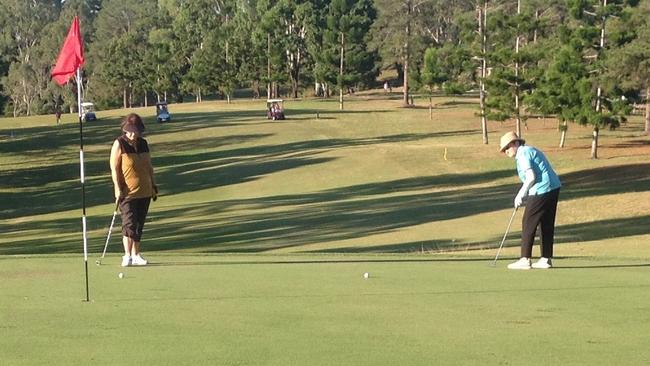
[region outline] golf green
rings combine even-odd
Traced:
[[[490,267],[491,258],[463,256],[383,255],[311,255],[286,256],[264,255],[158,255],[150,257],[151,265],[140,268],[120,268],[118,256],[108,256],[100,267],[89,263],[91,302],[84,301],[83,262],[77,257],[55,255],[0,259],[2,327],[10,337],[0,337],[3,365],[62,365],[83,364],[106,365],[170,365],[193,364],[234,365],[488,365],[506,364],[529,365],[648,365],[650,279],[646,274],[649,265],[642,261],[586,258],[559,258],[553,270],[507,271],[503,260],[494,268]]]

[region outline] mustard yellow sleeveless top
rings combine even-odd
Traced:
[[[153,187],[151,174],[152,168],[148,144],[146,140],[142,138],[137,138],[132,142],[127,139],[125,134],[117,139],[120,145],[121,151],[121,169],[127,188],[127,192],[124,192],[127,198],[144,198],[153,196]]]

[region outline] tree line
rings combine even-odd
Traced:
[[[644,104],[650,92],[650,17],[650,0],[134,0],[0,0],[0,111],[13,116],[52,113],[58,108],[73,109],[76,102],[74,81],[64,89],[50,81],[49,74],[74,15],[80,16],[86,58],[82,78],[83,96],[103,108],[145,106],[159,100],[180,101],[190,97],[199,102],[210,95],[230,100],[238,90],[246,90],[255,97],[300,97],[307,94],[326,97],[338,95],[342,109],[344,92],[377,87],[383,71],[394,70],[393,86],[401,85],[404,106],[412,104],[412,93],[477,94],[480,100],[480,115],[484,143],[488,143],[487,120],[515,120],[517,131],[523,135],[529,116],[557,116],[563,142],[570,122],[593,126],[592,157],[597,157],[597,141],[600,128],[617,128],[635,106]],[[650,132],[650,110],[646,104],[646,133]]]

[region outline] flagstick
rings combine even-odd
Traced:
[[[79,66],[76,71],[77,85],[78,113],[79,121],[80,143],[80,176],[82,196],[82,219],[83,241],[85,272],[86,298],[85,302],[89,302],[89,287],[88,264],[87,233],[86,211],[85,198],[85,185],[83,139],[83,129],[81,103],[81,81],[82,83],[80,68]]]

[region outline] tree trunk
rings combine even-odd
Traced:
[[[341,41],[340,48],[340,57],[339,80],[339,109],[342,110],[344,109],[343,92],[343,80],[344,58],[344,35],[341,31],[340,36]]]
[[[293,79],[292,82],[292,95],[294,99],[297,99],[298,97],[298,85],[299,83],[297,79]]]
[[[412,11],[411,4],[411,0],[406,3],[408,7],[407,12],[408,12],[407,19],[409,19],[407,22],[405,32],[404,57],[403,88],[403,105],[408,107],[409,103],[409,85],[408,81],[409,75],[410,44],[410,19]]]
[[[429,118],[431,122],[433,119],[433,113],[432,102],[432,98],[430,95],[429,100]]]
[[[485,88],[485,83],[484,81],[487,75],[487,40],[485,26],[486,22],[487,2],[486,0],[482,9],[479,4],[478,12],[479,34],[481,41],[481,50],[482,54],[480,89],[480,106],[481,122],[483,138],[483,143],[488,145],[488,132],[487,127],[486,106],[485,101],[486,97]]]
[[[252,83],[253,98],[255,99],[259,99],[260,95],[260,87],[259,82],[258,80],[254,80]]]
[[[123,108],[128,108],[128,93],[126,88],[123,88]]]
[[[593,130],[592,144],[591,151],[591,159],[597,159],[597,157],[599,127],[595,126]],[[600,53],[604,47],[605,34],[605,30],[606,16],[604,14],[602,18],[600,34],[600,50],[598,56]],[[597,89],[596,110],[597,113],[601,113],[601,109],[602,89],[600,84]],[[603,0],[602,5],[604,9],[607,5],[607,0]]]
[[[538,29],[539,28],[535,27],[533,35],[533,44],[537,44],[538,36]],[[535,22],[537,23],[539,21],[540,13],[539,9],[536,9],[535,12]]]
[[[272,91],[271,90],[272,86],[271,79],[271,62],[270,58],[271,44],[271,37],[270,33],[267,33],[267,86],[267,99],[271,99],[272,95]]]
[[[650,134],[650,86],[646,87],[646,95],[645,114],[645,133],[646,135]]]
[[[564,121],[562,126],[561,129],[561,137],[559,147],[562,148],[565,146],[566,136],[568,128],[567,121]]]
[[[519,137],[522,138],[521,124],[520,111],[520,94],[519,75],[520,67],[518,61],[516,61],[514,66],[515,70],[515,112],[516,132]],[[516,35],[515,54],[517,55],[519,54],[520,38],[519,34]],[[521,12],[521,1],[519,0],[517,2],[517,14],[519,15]]]
[[[592,134],[591,159],[598,159],[598,153],[597,155],[598,149],[598,145],[599,129],[598,127],[594,127]]]

